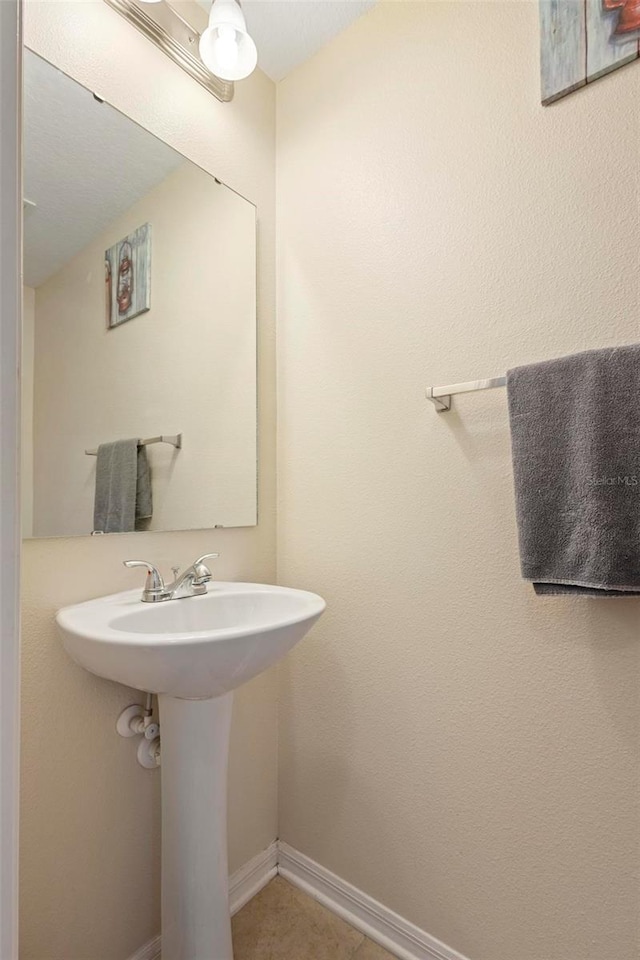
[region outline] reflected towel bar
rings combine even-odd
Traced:
[[[445,386],[427,387],[426,392],[426,397],[433,403],[436,408],[437,412],[444,412],[451,409],[452,395],[497,388],[506,386],[506,376],[493,378],[481,380],[472,381]]]
[[[142,446],[159,443],[169,443],[177,449],[181,449],[182,445],[182,433],[173,436],[163,435],[140,440],[139,444]],[[96,447],[95,449],[86,449],[84,454],[92,456],[97,456],[98,451]]]

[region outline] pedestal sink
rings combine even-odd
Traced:
[[[325,609],[324,600],[311,592],[259,584],[214,582],[204,595],[152,604],[140,602],[140,590],[127,591],[65,608],[56,614],[66,650],[77,663],[96,675],[158,695],[161,731],[162,825],[162,952],[164,960],[233,960],[228,899],[227,831],[226,807],[228,746],[233,690],[279,660],[302,638]]]

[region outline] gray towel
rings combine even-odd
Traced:
[[[507,381],[522,577],[533,582],[537,594],[581,594],[589,596],[630,596],[640,594],[640,345],[595,350],[508,371]]]
[[[139,440],[134,438],[98,445],[94,514],[94,529],[105,533],[133,531],[140,528],[142,520],[152,517],[152,502],[151,479],[146,447],[140,445]]]

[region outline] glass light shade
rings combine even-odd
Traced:
[[[252,73],[257,63],[257,50],[254,42],[247,32],[245,18],[236,0],[214,0],[209,17],[209,25],[200,38],[199,50],[202,61],[213,74],[223,80],[232,81],[243,79]]]

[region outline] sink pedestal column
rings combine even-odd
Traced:
[[[184,700],[160,694],[162,822],[162,957],[168,960],[233,960],[228,892],[227,821],[227,766],[233,693],[228,693],[220,697],[206,700]]]

